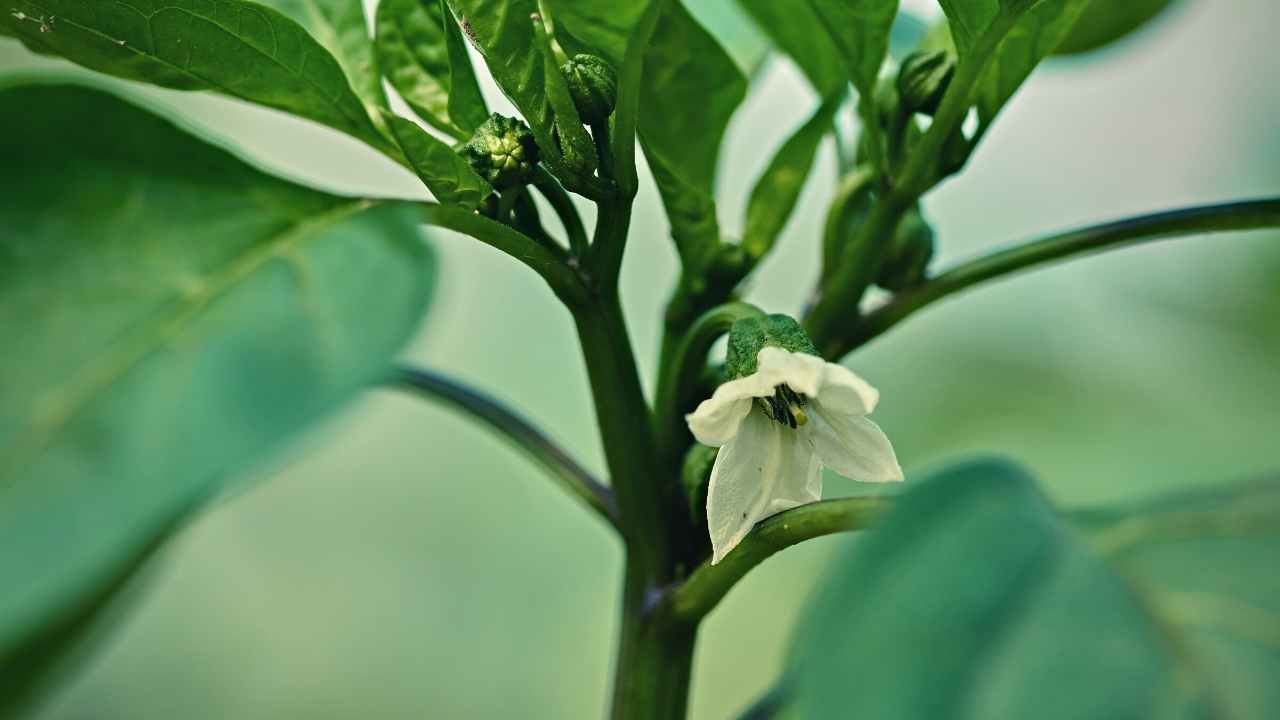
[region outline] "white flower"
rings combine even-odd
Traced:
[[[758,351],[756,373],[724,383],[686,419],[693,434],[700,443],[720,447],[709,481],[707,507],[708,526],[713,547],[713,565],[723,559],[761,519],[790,508],[821,499],[822,466],[855,480],[873,482],[901,481],[904,477],[890,442],[879,427],[864,416],[872,412],[878,400],[878,392],[850,370],[808,354],[791,352],[772,345]]]

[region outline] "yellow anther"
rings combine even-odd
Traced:
[[[794,418],[797,426],[804,426],[807,422],[807,416],[803,410],[801,409],[799,405],[793,403],[788,406]]]

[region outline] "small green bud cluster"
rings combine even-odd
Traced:
[[[936,112],[956,69],[956,64],[949,52],[943,50],[929,52],[923,51],[913,52],[904,59],[898,73],[896,86],[903,108],[909,112],[917,112],[932,116]]]
[[[726,375],[730,380],[754,374],[757,368],[757,356],[764,347],[773,346],[795,353],[818,355],[816,348],[807,334],[795,319],[785,314],[773,314],[760,317],[743,318],[735,322],[729,331],[725,369]]]
[[[876,278],[876,284],[887,290],[899,292],[918,285],[925,279],[927,266],[934,254],[935,238],[933,230],[924,218],[917,204],[905,214],[894,233],[889,252]]]
[[[493,113],[476,131],[472,137],[462,148],[460,152],[469,162],[474,170],[496,189],[501,190],[519,186],[527,182],[539,160],[539,151],[532,132],[522,120]]]
[[[616,106],[618,79],[615,71],[604,59],[588,54],[577,54],[562,65],[561,70],[580,119],[586,124],[593,125],[607,121]]]

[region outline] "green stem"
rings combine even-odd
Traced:
[[[831,348],[834,357],[839,357],[875,337],[915,312],[936,301],[981,283],[1032,268],[1078,256],[1155,240],[1197,234],[1280,227],[1280,198],[1257,200],[1186,208],[1136,217],[1070,231],[1008,248],[959,265],[936,276],[924,284],[895,296],[892,301],[863,317],[853,333]]]
[[[444,375],[423,369],[399,368],[393,372],[391,383],[443,402],[466,413],[490,426],[512,442],[550,473],[566,491],[595,511],[615,528],[618,524],[618,513],[612,492],[598,481],[566,452],[532,424],[491,397]]]
[[[960,127],[972,104],[972,96],[992,56],[1029,7],[1023,5],[1015,9],[999,12],[966,57],[962,59],[928,130],[905,164],[901,173],[873,206],[866,219],[840,258],[838,267],[823,285],[820,297],[805,318],[806,327],[819,350],[829,354],[831,347],[841,344],[841,335],[851,332],[859,317],[856,307],[876,276],[885,250],[904,213],[939,180],[938,168],[946,143]]]
[[[652,604],[658,593],[649,583],[632,571],[633,564],[628,560],[628,573],[625,581],[622,622],[616,659],[611,720],[680,720],[686,716],[693,656],[697,627],[694,623],[673,622],[668,615],[654,612]]]
[[[585,254],[588,243],[586,231],[581,218],[570,196],[553,176],[539,165],[533,176],[533,185],[547,200],[559,219],[568,237],[570,250],[575,257],[581,257]]]
[[[673,461],[678,461],[677,453],[687,444],[688,432],[681,416],[689,407],[692,392],[706,366],[708,352],[716,340],[730,329],[734,322],[743,318],[764,316],[763,310],[747,303],[735,302],[718,306],[706,312],[696,320],[670,353],[662,358],[655,400],[655,434],[659,451],[667,466],[674,467]]]
[[[571,307],[585,303],[588,295],[586,287],[581,276],[547,249],[534,240],[511,228],[461,207],[424,202],[416,204],[425,224],[449,229],[475,238],[517,259],[538,273],[547,283],[561,300]]]
[[[598,157],[601,177],[612,180],[615,176],[614,165],[608,119],[603,122],[594,123],[590,126]]]
[[[828,500],[796,507],[763,520],[717,565],[704,564],[692,573],[688,579],[668,592],[663,602],[664,607],[678,622],[695,623],[711,611],[736,583],[752,569],[777,552],[803,541],[833,533],[866,528],[879,516],[891,507],[892,499],[885,497],[861,497]]]

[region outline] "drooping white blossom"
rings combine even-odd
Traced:
[[[878,402],[878,392],[853,372],[814,355],[766,345],[756,355],[756,372],[724,383],[686,419],[697,441],[720,448],[711,472],[707,500],[707,521],[713,548],[712,564],[720,562],[760,520],[781,511],[821,499],[823,466],[854,480],[872,482],[900,481],[904,477],[889,440],[877,425],[867,418]]]

